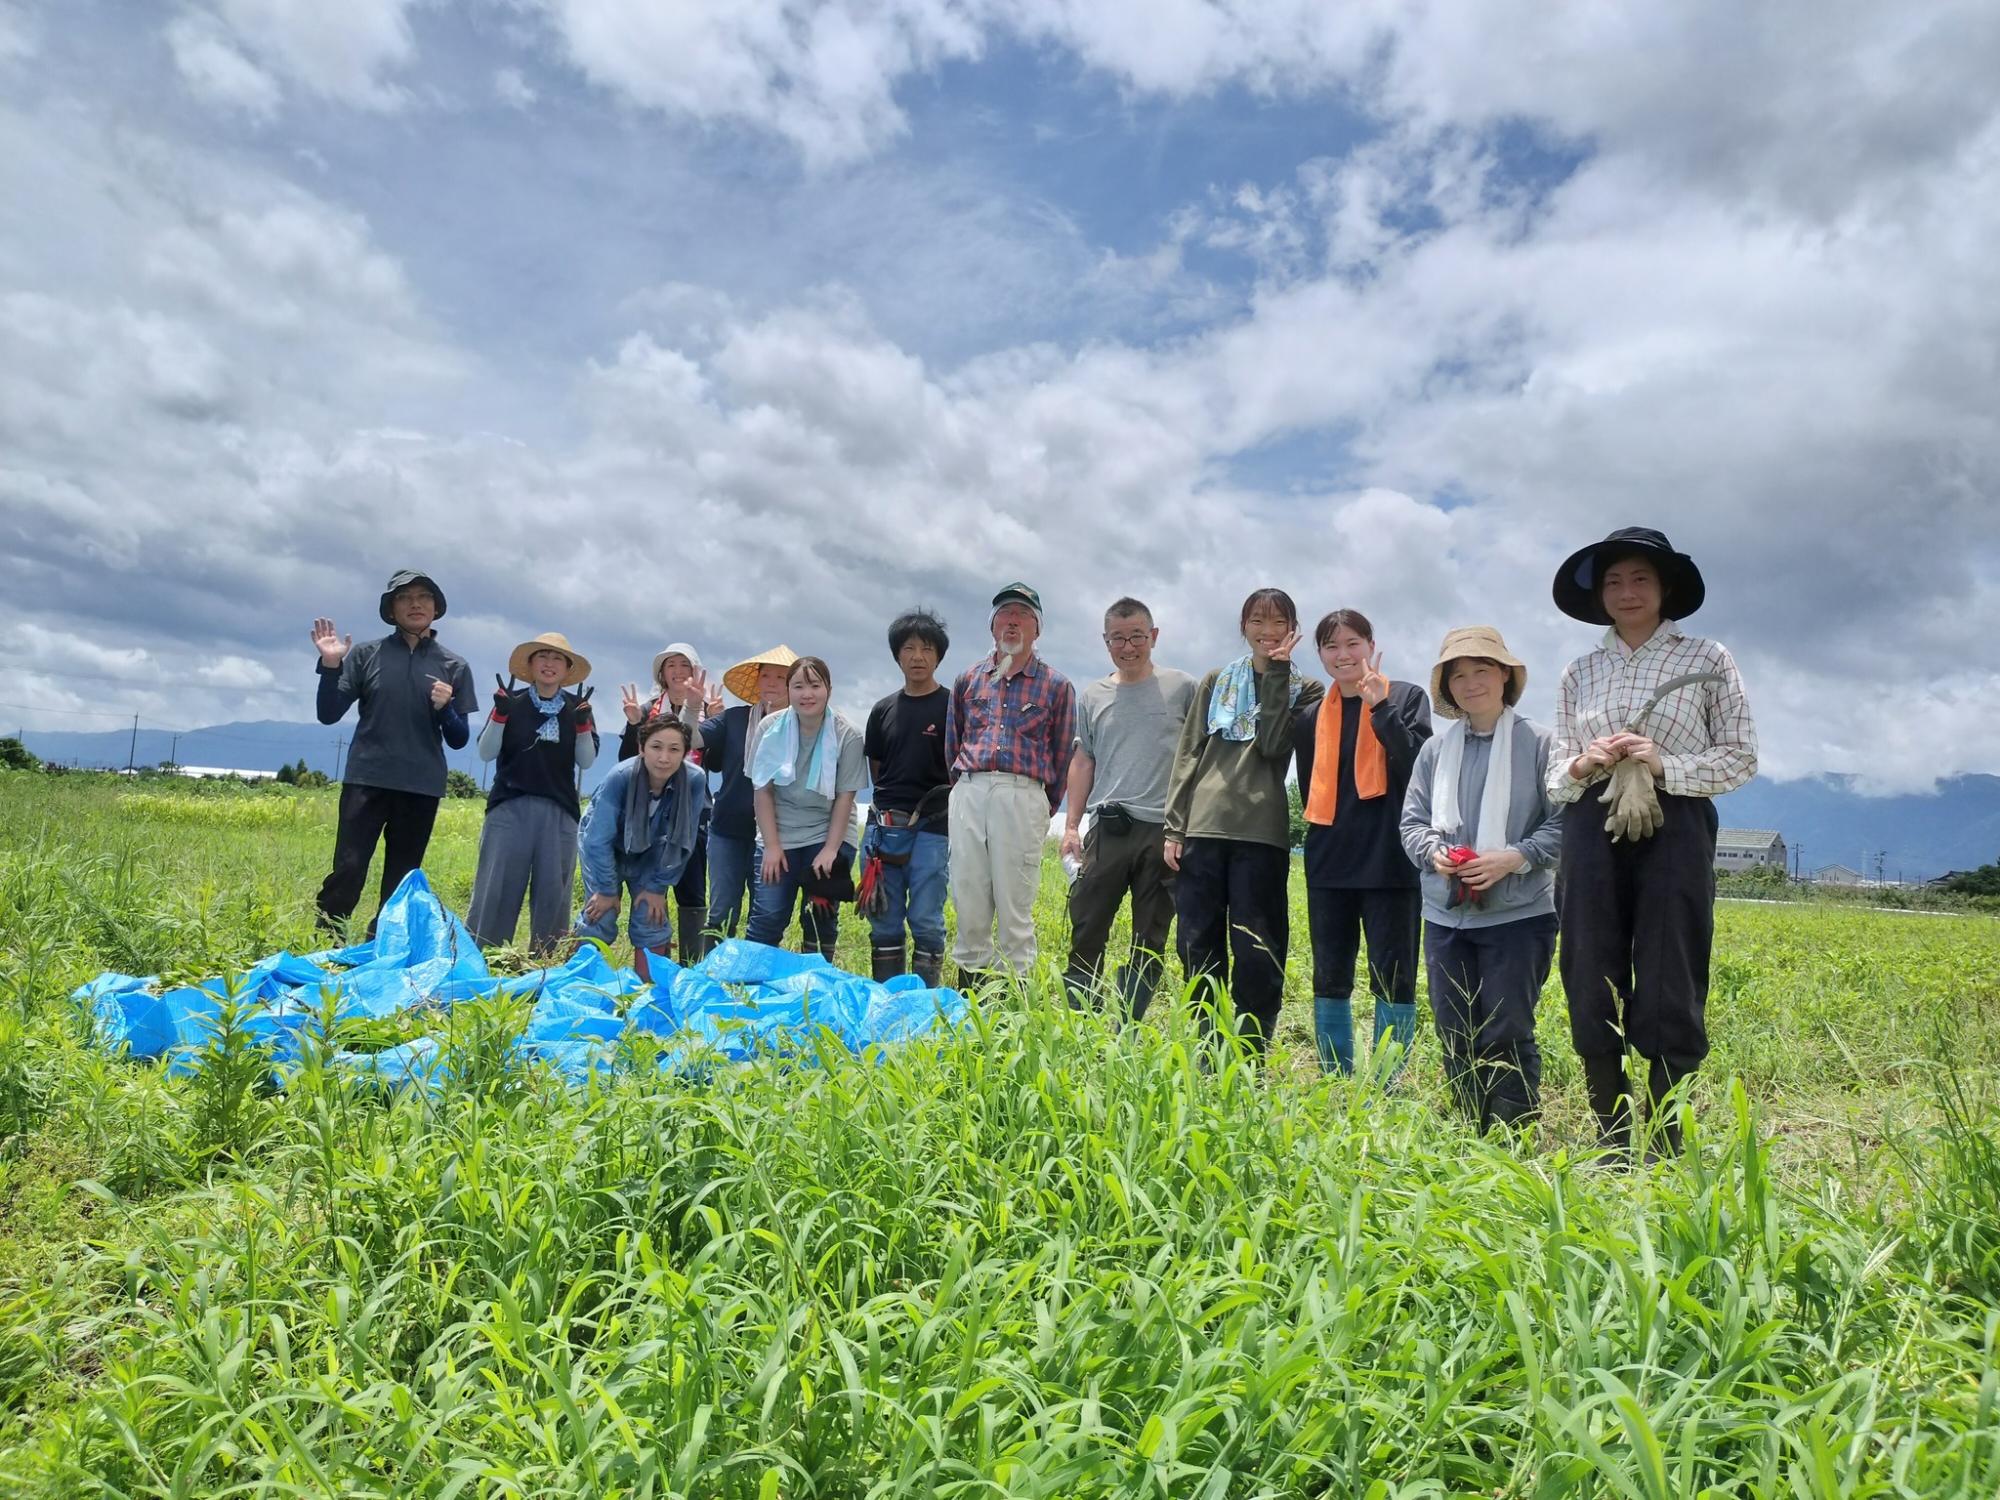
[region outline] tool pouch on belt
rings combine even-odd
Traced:
[[[1129,810],[1117,803],[1102,803],[1093,811],[1097,825],[1107,834],[1121,836],[1130,832],[1135,820]]]
[[[871,807],[862,843],[863,868],[855,900],[858,911],[867,916],[880,915],[887,908],[887,897],[883,885],[883,873],[886,868],[907,866],[914,852],[919,820],[918,815]]]

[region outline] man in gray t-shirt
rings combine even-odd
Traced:
[[[1105,616],[1104,638],[1114,673],[1079,690],[1076,751],[1069,770],[1063,854],[1078,869],[1070,887],[1071,947],[1065,978],[1074,1005],[1095,992],[1112,924],[1128,892],[1132,903],[1132,955],[1120,974],[1120,996],[1134,1020],[1142,1016],[1153,995],[1174,913],[1173,874],[1163,857],[1166,794],[1177,738],[1198,686],[1187,672],[1153,666],[1152,653],[1159,634],[1148,607],[1129,596],[1115,602]],[[1086,809],[1094,816],[1087,837],[1080,830]]]

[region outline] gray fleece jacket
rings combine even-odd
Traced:
[[[1512,781],[1506,825],[1508,845],[1527,856],[1529,867],[1500,881],[1478,902],[1447,908],[1448,880],[1433,869],[1433,854],[1443,848],[1474,842],[1493,741],[1491,735],[1468,734],[1460,768],[1459,801],[1461,825],[1448,836],[1431,827],[1434,783],[1445,734],[1439,733],[1422,746],[1414,767],[1402,811],[1400,835],[1405,852],[1420,872],[1424,921],[1455,928],[1490,926],[1554,912],[1554,873],[1560,850],[1563,807],[1550,801],[1546,787],[1553,732],[1517,716],[1512,741]]]

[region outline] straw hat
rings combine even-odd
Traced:
[[[1508,669],[1512,680],[1514,702],[1518,702],[1527,684],[1527,670],[1524,664],[1509,651],[1499,631],[1487,624],[1453,629],[1445,637],[1430,676],[1430,695],[1435,713],[1454,719],[1464,717],[1463,711],[1452,704],[1445,690],[1445,677],[1451,661],[1464,658],[1479,658],[1495,661]]]
[[[527,681],[532,678],[529,660],[537,651],[552,650],[565,656],[570,661],[570,670],[560,685],[571,686],[579,684],[587,678],[591,670],[590,662],[572,648],[564,635],[554,632],[547,632],[516,646],[509,657],[509,672],[513,677]]]
[[[767,666],[789,668],[801,658],[788,646],[781,644],[736,664],[727,670],[723,678],[724,685],[730,693],[746,703],[754,703],[758,701],[757,681],[760,668]]]

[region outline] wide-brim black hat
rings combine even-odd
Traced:
[[[429,575],[415,570],[404,569],[396,572],[390,579],[380,597],[379,614],[384,624],[395,625],[391,604],[393,597],[400,589],[415,584],[421,584],[427,587],[433,595],[436,605],[435,618],[441,619],[446,614],[446,601],[443,591]]]
[[[1557,571],[1552,590],[1555,604],[1564,614],[1589,624],[1606,625],[1613,623],[1601,602],[1601,578],[1614,562],[1640,556],[1656,565],[1662,582],[1662,618],[1682,621],[1697,611],[1705,600],[1705,584],[1695,563],[1688,555],[1674,550],[1664,533],[1650,528],[1628,527],[1614,531],[1602,540],[1587,545],[1569,556]]]

